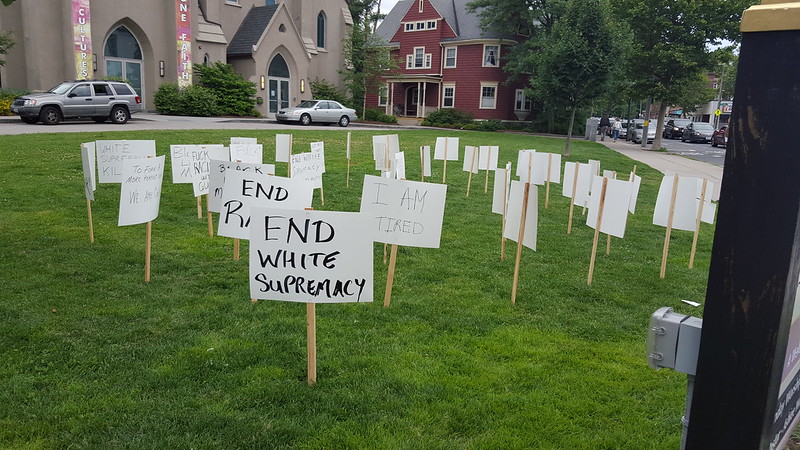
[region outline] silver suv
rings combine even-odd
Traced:
[[[40,121],[48,125],[57,125],[62,119],[75,118],[91,118],[98,123],[104,122],[108,119],[117,124],[123,124],[127,122],[132,114],[142,110],[141,99],[129,84],[117,81],[86,80],[64,82],[44,93],[31,94],[16,98],[11,106],[11,111],[19,115],[24,122],[33,124]]]

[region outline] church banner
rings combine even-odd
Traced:
[[[93,69],[90,9],[90,0],[72,0],[72,16],[73,42],[75,66],[75,79],[88,79],[93,78],[94,67]]]
[[[177,65],[178,83],[183,88],[192,84],[192,68],[191,45],[191,23],[190,4],[188,0],[176,0],[176,25],[177,57]]]

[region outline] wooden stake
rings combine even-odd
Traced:
[[[674,179],[669,212],[662,257],[662,263],[660,275],[660,278],[665,279],[667,258],[669,249],[669,245],[675,209],[675,203],[677,195],[679,179],[679,175],[675,173]]]
[[[87,210],[89,229],[90,239],[90,243],[94,242],[93,222],[91,206],[91,200],[87,198]]]
[[[351,132],[347,132],[347,145],[346,149],[347,159],[347,170],[346,187],[348,187],[349,189],[350,171],[350,167],[351,161],[350,157],[351,139]]]
[[[595,230],[591,255],[589,271],[587,281],[588,286],[592,284],[593,273],[594,269],[599,237],[603,214],[607,183],[607,178],[603,178],[598,211],[598,215],[595,226]]]
[[[521,257],[527,213],[527,206],[529,195],[530,183],[526,181],[524,191],[523,200],[518,237],[516,257],[511,300],[512,304],[516,304],[516,298],[519,276]]]
[[[383,262],[385,266],[387,263],[387,250],[388,244],[385,243],[384,245],[383,254]]]
[[[324,187],[321,182],[320,192],[321,202],[321,206],[325,207],[324,206]]]
[[[309,386],[314,386],[317,381],[317,357],[316,334],[316,312],[315,303],[308,302],[307,304],[307,358],[308,356],[307,367],[308,377],[307,381]]]
[[[477,149],[478,148],[473,147],[472,159],[471,160],[470,165],[470,169],[468,179],[468,184],[467,188],[466,197],[470,197],[469,196],[471,186],[471,182],[473,174]]]
[[[208,227],[209,237],[213,237],[213,217],[209,207],[210,205],[210,199],[208,193],[206,196],[206,205],[207,215]]]
[[[505,261],[505,249],[506,239],[504,234],[507,220],[508,188],[510,176],[510,170],[506,169],[505,173],[503,199],[503,212],[502,219],[501,242],[501,261]],[[508,165],[505,167],[508,168]]]
[[[698,208],[695,231],[690,255],[689,266],[690,269],[693,268],[696,251],[699,235],[701,223],[702,216],[704,208],[705,193],[707,188],[707,183],[708,181],[705,177],[703,180],[700,201]]]
[[[234,238],[234,244],[233,257],[234,261],[239,261],[240,259],[240,239],[238,238]]]
[[[580,165],[580,163],[576,163],[574,175],[573,179],[572,194],[570,202],[570,209],[569,214],[567,234],[569,235],[571,234],[573,218],[575,198],[576,198],[576,192],[577,186],[578,176]]]
[[[197,196],[196,198],[197,202],[197,209],[198,219],[202,219],[203,218],[202,213],[203,210],[202,209],[201,196]]]
[[[392,291],[395,272],[397,255],[397,244],[392,244],[391,249],[390,261],[388,271],[386,288],[384,302],[384,307],[389,307],[390,305]]]
[[[146,225],[146,238],[145,261],[145,282],[150,283],[151,267],[151,257],[152,235],[152,221],[148,221]]]
[[[606,254],[607,256],[610,255],[611,241],[611,234],[607,235],[606,250]]]

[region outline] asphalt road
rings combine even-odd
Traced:
[[[678,155],[723,167],[726,151],[725,147],[712,147],[710,143],[696,143],[682,142],[679,140],[662,139],[662,147],[666,148],[669,153]]]

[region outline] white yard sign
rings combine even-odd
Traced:
[[[230,171],[248,172],[263,175],[274,175],[275,171],[275,164],[259,164],[230,162],[225,160],[210,160],[209,187],[209,202],[208,207],[211,212],[219,213],[222,199],[226,173]]]
[[[505,168],[495,169],[494,171],[495,175],[493,193],[492,212],[498,214],[503,214],[508,201],[508,196],[510,192],[511,174],[511,165],[509,162]]]
[[[589,199],[589,193],[593,174],[591,165],[581,163],[576,177],[576,169],[577,163],[571,162],[565,163],[564,177],[564,181],[562,185],[562,195],[566,197],[573,197],[573,188],[575,186],[574,205],[579,206],[586,206]]]
[[[633,186],[632,182],[607,178],[606,190],[600,232],[620,238],[624,238],[625,229]],[[586,224],[591,228],[595,230],[598,217],[602,187],[604,177],[594,176],[589,203],[589,207]]]
[[[368,237],[369,219],[360,213],[318,211],[286,210],[258,207],[252,209],[253,223],[250,228],[249,282],[251,298],[312,303],[373,302],[373,243]]]
[[[422,146],[420,151],[421,153],[421,161],[423,173],[423,176],[428,177],[432,176],[431,173],[431,150],[430,146]]]
[[[698,208],[697,198],[699,197],[698,179],[693,177],[682,177],[678,178],[678,185],[675,198],[674,209],[672,224],[672,228],[687,231],[695,231]],[[674,175],[665,175],[662,180],[657,199],[654,214],[653,224],[665,227],[667,227],[670,212],[674,181]]]
[[[276,134],[276,153],[275,162],[289,162],[289,158],[291,153],[292,139],[292,135],[284,134]]]
[[[324,157],[322,153],[311,152],[291,154],[291,178],[303,180],[308,182],[313,185],[314,189],[322,188],[322,176],[325,171],[324,166]]]
[[[475,173],[479,172],[479,166],[478,155],[479,151],[478,147],[470,146],[465,146],[464,152],[463,171]]]
[[[370,236],[374,241],[405,246],[439,248],[447,187],[446,185],[401,180],[397,180],[365,175],[362,194],[361,211],[370,217]]]
[[[230,142],[231,145],[240,144],[257,144],[257,138],[243,137],[231,137]]]
[[[94,192],[96,189],[96,178],[95,174],[96,167],[95,154],[96,156],[95,146],[95,142],[81,143],[81,149],[82,165],[84,181],[85,195],[88,200],[94,201]]]
[[[259,164],[263,162],[263,148],[261,144],[232,144],[230,146],[230,160],[235,161],[251,163],[257,163]]]
[[[394,174],[397,179],[406,179],[406,168],[405,157],[404,152],[398,152],[395,156],[395,169]]]
[[[193,187],[194,196],[198,197],[209,193],[209,184],[210,166],[212,160],[223,160],[229,156],[228,149],[220,145],[204,146],[206,145],[198,145],[191,152],[191,180]]]
[[[515,180],[511,182],[510,192],[506,217],[506,223],[503,235],[505,238],[518,241],[523,203],[525,183]],[[538,223],[538,188],[534,185],[530,185],[526,214],[525,229],[522,244],[527,247],[535,251],[537,243]]]
[[[311,206],[313,189],[311,184],[302,180],[265,175],[252,172],[234,171],[227,171],[221,202],[218,235],[249,240],[250,208],[259,206],[286,209],[303,209]]]
[[[123,165],[123,178],[121,187],[118,225],[122,226],[146,223],[152,221],[158,216],[165,158],[163,155],[158,157],[139,160],[126,160]]]
[[[499,146],[479,146],[479,157],[478,170],[494,170],[497,168],[499,153]]]
[[[434,160],[451,160],[455,161],[459,160],[459,138],[455,137],[437,137],[434,152]]]
[[[155,140],[97,140],[95,144],[97,155],[99,178],[99,183],[123,183],[123,162],[132,159],[143,159],[155,157]]]

